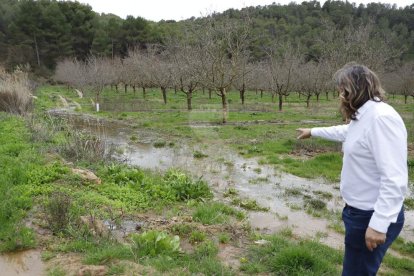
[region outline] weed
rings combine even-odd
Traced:
[[[158,141],[156,142],[152,145],[156,148],[162,148],[166,146],[166,142],[164,141]]]
[[[304,248],[296,247],[288,248],[284,249],[270,261],[270,270],[279,274],[290,275],[295,275],[300,274],[309,275],[334,274],[335,270],[334,268],[330,266],[328,262],[320,258],[316,257],[314,253],[308,250],[304,250]]]
[[[195,151],[193,155],[194,158],[199,159],[204,158],[209,156],[199,151]]]
[[[229,234],[224,232],[225,233],[219,233],[218,238],[219,242],[223,244],[225,244],[229,243],[230,239],[230,238]]]
[[[339,272],[337,267],[342,263],[342,256],[339,251],[333,249],[319,243],[313,241],[303,240],[299,241],[291,240],[286,236],[278,235],[263,237],[270,242],[263,245],[254,245],[249,248],[245,263],[241,265],[241,270],[250,273],[270,273],[278,275],[337,275]]]
[[[134,142],[138,141],[138,137],[136,135],[132,135],[130,138],[131,141]]]
[[[234,216],[238,219],[244,218],[243,213],[238,211],[233,208],[222,203],[216,202],[212,202],[214,203],[209,203],[201,204],[197,206],[193,214],[193,219],[198,222],[209,225],[216,224],[224,223],[229,221],[229,216]]]
[[[412,242],[405,242],[401,237],[397,237],[397,239],[392,243],[391,248],[395,249],[393,250],[397,250],[400,252],[412,256],[410,257],[414,257],[414,243]]]
[[[384,258],[383,262],[387,267],[391,268],[397,272],[396,275],[413,275],[414,271],[414,263],[411,259],[405,258],[398,258],[390,255],[386,255]]]
[[[234,188],[228,188],[223,194],[224,197],[233,197],[238,195],[238,191]]]
[[[413,210],[414,208],[414,198],[406,198],[404,201],[404,205],[407,211],[408,210]]]
[[[109,271],[108,269],[107,275],[124,275],[125,273],[125,266],[121,264],[112,264],[111,266],[110,264]]]
[[[267,177],[257,177],[259,178],[249,179],[249,183],[252,184],[256,184],[266,182],[270,181],[269,180],[269,178]]]
[[[331,222],[328,226],[328,228],[332,229],[336,232],[341,234],[345,234],[345,230],[344,226],[342,222],[334,221],[335,222]]]
[[[182,172],[175,169],[171,169],[165,174],[164,179],[169,186],[175,191],[177,199],[185,201],[192,199],[203,199],[201,198],[207,199],[212,198],[212,194],[208,185],[208,184],[200,179],[196,181],[194,181],[188,176]]]
[[[334,197],[333,196],[332,193],[323,191],[313,191],[313,195],[314,194],[318,196],[323,199],[330,200]]]
[[[202,242],[206,239],[206,234],[203,232],[196,230],[192,232],[189,238],[190,243],[194,244]]]
[[[167,233],[151,230],[138,235],[133,235],[131,238],[133,243],[131,248],[133,253],[136,257],[140,258],[145,256],[154,257],[158,255],[172,255],[177,254],[180,250],[180,241],[178,236],[171,237]]]
[[[173,233],[180,236],[186,236],[192,232],[193,231],[193,227],[189,224],[174,224],[171,229],[172,233]]]
[[[50,260],[53,259],[56,255],[56,253],[55,252],[47,251],[43,251],[41,255],[42,262],[43,261],[45,262]]]
[[[123,245],[109,242],[101,246],[97,247],[90,251],[86,253],[83,261],[85,264],[98,265],[107,264],[115,260],[122,259],[133,259],[133,253],[130,247]],[[137,246],[134,242],[133,246]],[[137,250],[135,247],[132,250]]]
[[[61,268],[59,267],[55,267],[53,268],[52,268],[47,271],[47,275],[50,276],[64,276],[68,274]]]
[[[320,211],[326,209],[326,203],[319,199],[311,199],[313,198],[305,200],[305,206],[306,208],[315,210]]]
[[[255,211],[269,211],[269,208],[267,207],[260,207],[256,200],[252,199],[246,199],[234,198],[232,201],[232,205],[235,205],[240,207],[246,210]]]
[[[254,168],[253,171],[258,174],[260,174],[262,171],[262,169],[260,168]]]
[[[218,247],[211,241],[205,241],[203,242],[195,248],[194,255],[196,258],[201,260],[202,259],[208,257],[214,257],[217,255],[218,251]]]
[[[298,188],[286,188],[284,192],[284,195],[289,196],[298,196],[302,195],[302,191]]]

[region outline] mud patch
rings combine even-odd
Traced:
[[[20,276],[24,276],[45,275],[45,267],[41,259],[41,252],[37,250],[31,250],[27,251],[6,254],[4,255],[0,255],[0,275],[14,276],[16,275]]]

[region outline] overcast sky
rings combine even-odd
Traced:
[[[262,6],[269,5],[274,2],[282,4],[287,4],[291,2],[301,3],[303,1],[279,0],[78,0],[78,2],[89,4],[95,12],[102,13],[112,13],[124,18],[128,15],[139,16],[149,20],[156,21],[173,19],[178,21],[179,20],[187,19],[193,16],[198,17],[205,15],[214,11],[221,12],[230,8],[239,9],[244,7],[261,5]],[[377,2],[395,4],[399,7],[404,7],[413,4],[414,0],[354,0],[349,2],[362,3],[366,4],[372,2]],[[322,3],[325,1],[318,1]]]

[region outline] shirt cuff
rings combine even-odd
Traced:
[[[369,227],[373,229],[378,232],[385,233],[387,233],[388,228],[391,223],[386,219],[382,218],[381,218],[374,212],[369,223]]]

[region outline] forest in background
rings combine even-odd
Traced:
[[[400,62],[414,60],[414,5],[401,8],[387,4],[374,3],[357,5],[349,2],[335,1],[327,1],[322,5],[317,1],[303,2],[299,4],[292,3],[287,5],[270,4],[265,6],[249,7],[239,10],[230,9],[226,11],[198,18],[193,17],[182,21],[168,21],[152,22],[140,17],[127,16],[126,20],[112,14],[99,14],[93,11],[91,7],[77,2],[46,0],[35,1],[31,0],[1,0],[0,5],[0,64],[12,71],[17,65],[28,64],[37,75],[50,76],[54,70],[57,63],[68,58],[75,58],[83,61],[92,55],[100,57],[125,58],[131,49],[144,49],[150,44],[164,45],[173,40],[186,38],[187,31],[212,18],[216,20],[228,19],[243,22],[248,17],[250,29],[248,51],[253,62],[266,58],[266,49],[276,41],[289,43],[296,46],[307,59],[317,62],[327,49],[327,44],[331,43],[333,48],[335,35],[327,36],[330,30],[338,31],[355,29],[370,24],[370,36],[375,36],[372,41],[380,39],[386,42],[388,46],[401,49],[395,58]]]

